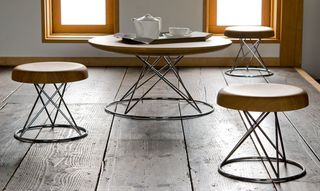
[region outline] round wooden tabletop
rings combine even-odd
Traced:
[[[224,32],[224,35],[228,37],[235,38],[269,38],[274,36],[274,31],[272,28],[264,26],[233,26],[231,27],[227,27]]]
[[[295,86],[282,84],[260,83],[255,83],[253,84],[234,84],[226,87],[220,90],[217,97],[217,101],[218,105],[228,108],[239,110],[247,111],[270,112],[287,111],[299,109],[306,107],[308,104],[308,96],[306,91],[300,88]]]
[[[15,67],[12,72],[12,80],[25,83],[66,83],[70,82],[79,81],[88,78],[88,72],[87,67],[83,65],[78,63],[70,62],[35,62],[33,63],[23,64]]]
[[[105,36],[95,37],[89,40],[90,44],[95,47],[103,50],[112,52],[128,54],[137,55],[164,56],[183,55],[203,53],[220,50],[232,44],[231,40],[220,37],[211,37],[205,41],[193,42],[174,43],[162,44],[126,44],[121,41],[121,39],[117,38],[112,35]]]

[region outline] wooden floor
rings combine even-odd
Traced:
[[[320,93],[297,73],[295,69],[283,68],[274,68],[275,75],[265,78],[239,78],[224,76],[224,68],[180,68],[179,72],[191,94],[197,99],[206,101],[214,105],[215,111],[211,114],[204,117],[189,120],[155,121],[132,120],[112,116],[104,112],[104,107],[114,100],[119,99],[134,82],[140,70],[136,68],[89,68],[89,79],[79,82],[72,83],[68,88],[66,99],[78,123],[89,131],[89,136],[81,140],[66,143],[54,144],[32,144],[19,142],[13,138],[14,132],[23,125],[35,97],[35,92],[32,85],[16,83],[10,80],[11,68],[0,68],[0,189],[13,191],[22,190],[75,190],[146,191],[186,191],[190,190],[205,191],[213,190],[222,191],[250,190],[265,191],[286,191],[320,191]],[[246,130],[246,126],[238,112],[217,106],[215,102],[216,96],[220,88],[233,83],[254,83],[252,82],[293,84],[305,88],[309,94],[310,104],[306,109],[279,114],[287,154],[289,159],[303,163],[307,170],[307,175],[301,179],[281,184],[259,184],[240,182],[223,177],[217,171],[218,166]],[[157,112],[182,114],[187,111],[180,108],[178,103],[144,103],[135,111],[147,114],[152,114]],[[260,176],[268,176],[269,169],[261,164],[241,167],[241,175],[251,176],[254,172]],[[149,94],[154,95],[173,95],[172,90],[166,84],[160,83]],[[257,155],[257,151],[249,139],[236,155]],[[267,118],[263,125],[273,125],[273,118]],[[34,136],[50,136],[50,132],[46,131]],[[39,122],[44,123],[47,118],[41,117]],[[268,133],[273,133],[272,128],[265,128]],[[168,79],[174,79],[172,74],[168,74]]]

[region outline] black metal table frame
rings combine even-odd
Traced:
[[[141,71],[137,80],[122,97],[119,101],[115,101],[107,105],[105,109],[106,112],[121,117],[129,118],[133,119],[156,120],[168,120],[185,119],[198,117],[206,115],[212,113],[214,109],[212,105],[203,101],[193,99],[191,95],[185,86],[179,74],[176,66],[178,63],[184,56],[176,56],[175,58],[168,56],[157,56],[154,62],[150,61],[150,56],[143,57],[141,56],[136,56],[143,64]],[[158,100],[181,101],[185,101],[194,108],[197,113],[195,114],[184,115],[168,116],[156,116],[136,115],[128,114],[139,102],[144,100]],[[164,82],[181,97],[145,97],[160,81]],[[149,87],[147,91],[143,93],[140,97],[134,97],[137,89],[141,87],[153,78],[156,76],[160,77],[154,84]],[[167,79],[166,76],[170,71],[174,74],[182,88],[185,92],[182,91]],[[111,106],[119,104],[124,104],[127,103],[125,111],[122,113],[112,110]],[[202,104],[210,109],[205,112],[201,111],[201,110],[198,104]],[[162,58],[166,64],[158,69],[156,68],[159,63]],[[148,73],[153,73],[150,77],[143,79]]]

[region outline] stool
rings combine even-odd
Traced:
[[[258,50],[262,38],[269,38],[274,36],[274,32],[272,28],[268,27],[260,26],[234,26],[232,27],[227,27],[224,32],[224,35],[231,38],[239,38],[240,42],[240,48],[235,59],[231,69],[228,70],[224,73],[231,76],[242,77],[256,77],[269,76],[274,75],[266,66]],[[241,66],[244,60],[250,53],[251,55],[250,61],[245,63],[247,66]],[[253,67],[253,62],[255,59],[258,63],[258,67]],[[245,46],[248,50],[247,52],[243,51]],[[240,53],[242,55],[240,58]]]
[[[46,143],[72,141],[87,136],[87,130],[77,125],[72,115],[63,98],[68,82],[72,82],[82,80],[88,78],[88,72],[86,67],[81,64],[69,62],[37,62],[35,63],[24,64],[15,67],[12,72],[12,80],[19,82],[34,84],[37,93],[37,97],[34,103],[26,121],[23,127],[14,133],[14,137],[19,140],[25,142]],[[44,128],[51,128],[52,130],[55,128],[67,128],[72,130],[77,135],[73,135],[61,138],[49,138],[45,139],[35,138],[31,138],[25,135],[26,132],[33,130],[41,130]],[[44,110],[50,122],[49,124],[35,125],[33,124]],[[59,113],[69,124],[57,124],[56,121]],[[50,95],[44,88],[50,85],[54,87],[54,92]],[[54,111],[51,116],[48,106],[51,103],[54,107]],[[35,111],[36,105],[39,103],[41,107],[36,113]],[[65,107],[66,113],[61,110],[62,104]],[[31,119],[33,112],[35,115]]]
[[[277,84],[267,84],[257,84],[235,85],[226,87],[220,90],[217,97],[217,104],[224,107],[243,111],[244,118],[250,126],[247,131],[219,166],[218,170],[220,174],[233,179],[250,182],[263,183],[278,183],[293,180],[301,177],[306,174],[305,168],[300,164],[286,158],[277,112],[290,111],[306,107],[308,104],[308,94],[301,88],[289,85]],[[257,162],[259,161],[266,161],[272,169],[273,175],[270,171],[270,177],[266,178],[244,177],[231,172],[227,172],[223,167],[228,164],[230,165],[235,163],[244,162]],[[252,136],[252,132],[263,152],[264,156],[252,156],[235,158],[229,159],[234,153],[244,142],[247,138]],[[275,138],[273,142],[260,125],[261,123],[270,113],[274,113],[275,121]],[[297,168],[298,172],[293,175],[289,175],[281,176],[280,171],[280,164],[284,164],[286,171],[289,164],[293,168]],[[265,137],[267,143],[269,143],[275,151],[275,157],[270,157],[261,140],[261,137]],[[249,112],[250,111],[262,112],[256,120]],[[261,134],[259,138],[257,130],[259,130]]]

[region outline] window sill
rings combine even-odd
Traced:
[[[79,34],[75,33],[55,33],[53,34],[48,34],[43,38],[43,42],[46,43],[87,43],[88,40],[96,36],[102,36],[107,35],[109,34],[103,33],[89,33],[87,34],[83,33]]]
[[[107,35],[109,34],[101,33],[80,34],[74,33],[56,33],[54,34],[46,35],[44,39],[43,40],[44,43],[87,43],[88,40],[96,36],[102,36]],[[271,38],[262,39],[262,43],[280,43],[280,39],[274,38],[275,37]],[[240,40],[235,38],[230,38],[230,41],[231,39],[233,43],[240,43]],[[229,38],[221,34],[214,34],[214,36],[219,36],[227,38]]]

